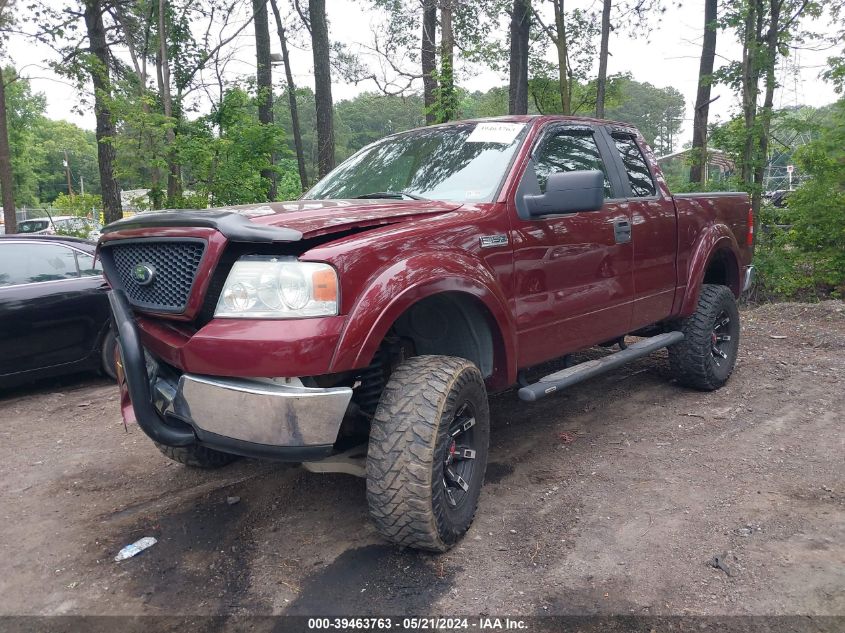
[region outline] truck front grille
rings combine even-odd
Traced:
[[[121,285],[132,305],[140,308],[158,312],[179,313],[185,310],[196,275],[206,247],[205,241],[197,239],[142,239],[125,242],[117,242],[103,249],[103,258],[110,258]]]

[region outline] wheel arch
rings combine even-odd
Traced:
[[[680,316],[690,316],[695,310],[703,283],[727,286],[737,299],[741,293],[740,254],[739,247],[733,234],[727,226],[717,224],[699,243],[690,262],[688,279],[689,283],[681,307]]]
[[[462,254],[436,254],[436,262],[427,256],[419,256],[395,263],[375,277],[353,306],[332,361],[332,372],[368,366],[390,330],[394,330],[424,343],[419,353],[448,355],[465,357],[479,365],[491,388],[506,388],[516,379],[514,329],[506,301],[492,275],[483,265]],[[426,318],[431,318],[442,325],[449,314],[455,319],[446,321],[443,336],[433,336],[437,328],[433,323],[425,323]]]

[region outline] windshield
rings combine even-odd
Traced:
[[[366,147],[345,161],[311,189],[303,198],[310,199],[334,199],[366,197],[420,197],[428,199],[468,202],[489,202],[493,200],[515,152],[524,136],[525,123],[487,121],[422,129],[390,137]]]

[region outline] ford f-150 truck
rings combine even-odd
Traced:
[[[431,126],[390,136],[358,151],[296,201],[207,210],[145,213],[106,226],[98,250],[112,290],[110,298],[119,344],[119,378],[124,418],[135,421],[168,457],[189,466],[216,467],[245,456],[359,468],[366,475],[368,506],[379,532],[397,545],[445,551],[467,532],[476,511],[487,462],[490,429],[487,393],[519,385],[518,396],[529,403],[652,351],[666,347],[677,382],[701,390],[716,390],[728,380],[737,356],[740,328],[736,300],[752,281],[753,219],[744,193],[671,194],[654,157],[637,130],[623,123],[557,116],[516,116]],[[597,345],[619,350],[541,377],[533,367]]]

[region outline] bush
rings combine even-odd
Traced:
[[[787,200],[786,211],[765,207],[761,213],[761,224],[764,228],[759,235],[755,263],[760,271],[760,291],[765,299],[819,299],[845,296],[845,99],[840,99],[831,109],[830,115],[817,128],[817,139],[798,149],[795,154],[796,161],[807,178]],[[772,228],[773,224],[787,224],[787,229]]]
[[[72,196],[62,193],[60,193],[52,205],[57,212],[56,215],[73,215],[79,217],[86,217],[90,219],[99,217],[103,209],[102,199],[100,195],[94,194],[76,194]]]

